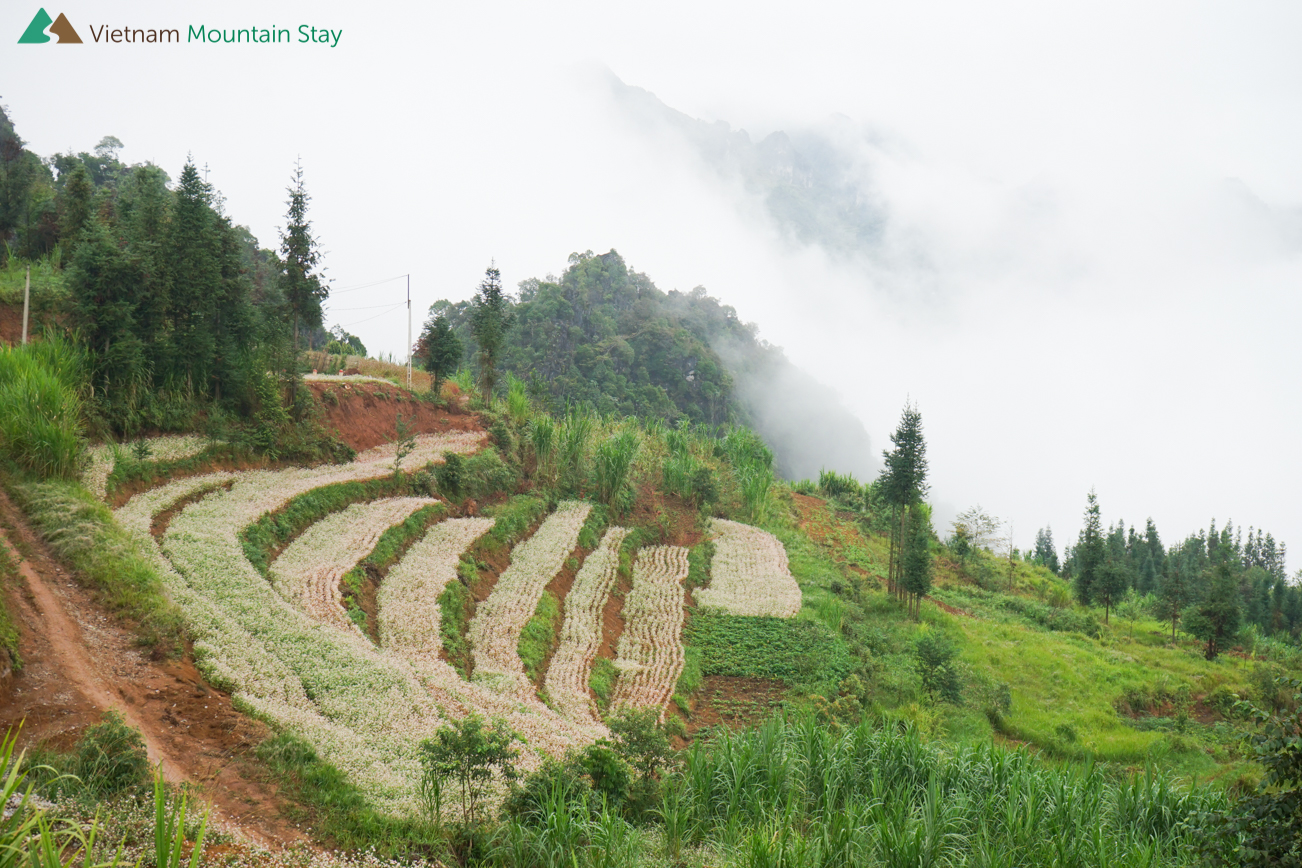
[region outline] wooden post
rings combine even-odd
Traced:
[[[30,298],[30,265],[28,265],[26,271],[23,313],[22,328],[22,335],[21,342],[23,346],[27,344]]]

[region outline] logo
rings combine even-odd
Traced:
[[[46,43],[50,41],[50,36],[46,34],[46,30],[58,37],[58,44],[81,44],[82,40],[64,14],[60,13],[57,19],[51,19],[44,8],[40,8],[23,34],[18,41],[19,44],[35,44]]]

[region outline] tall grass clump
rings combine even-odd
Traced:
[[[558,437],[557,428],[551,417],[541,414],[534,417],[530,425],[529,438],[534,454],[536,473],[540,479],[549,480],[554,478]]]
[[[767,517],[772,501],[772,489],[775,479],[772,453],[757,434],[746,428],[737,427],[728,430],[720,442],[719,448],[728,459],[741,495],[746,520],[754,524],[762,523]]]
[[[84,380],[84,357],[73,345],[59,339],[52,338],[24,346],[0,347],[0,451],[21,468],[42,478],[72,479],[79,473],[85,446],[83,427],[83,405],[79,394]]]
[[[869,723],[838,734],[814,720],[773,720],[756,730],[719,736],[712,744],[696,744],[686,754],[676,797],[690,808],[689,824],[698,840],[711,836],[734,851],[739,865],[945,865],[950,864],[1151,866],[1193,864],[1199,817],[1226,804],[1224,792],[1207,788],[1186,789],[1153,772],[1117,782],[1090,763],[1051,767],[1023,751],[986,744],[959,746],[925,742],[913,728],[875,728]]]
[[[507,415],[516,426],[523,427],[529,420],[532,410],[524,382],[520,380],[513,375],[509,375],[509,384],[506,405]]]
[[[558,426],[557,437],[557,454],[559,469],[563,479],[568,485],[572,485],[582,478],[583,464],[593,432],[595,421],[592,415],[582,410],[571,408],[562,423]]]
[[[640,445],[638,435],[632,431],[625,430],[604,440],[596,447],[593,461],[597,494],[599,499],[607,505],[614,506],[624,492],[629,482],[630,471]]]

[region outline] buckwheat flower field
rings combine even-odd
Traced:
[[[664,707],[670,699],[684,665],[684,654],[681,636],[684,619],[683,583],[689,568],[686,548],[675,546],[656,546],[639,549],[633,571],[633,587],[626,599],[623,612],[625,627],[618,643],[618,656],[615,664],[620,673],[612,700],[614,707]]]
[[[801,608],[801,594],[799,586],[789,570],[787,554],[781,542],[774,536],[758,528],[722,519],[713,519],[710,526],[715,548],[709,587],[694,590],[694,597],[698,605],[718,608],[735,615],[748,616],[794,617]]]
[[[525,697],[532,696],[535,690],[527,677],[517,650],[522,630],[534,612],[548,583],[562,568],[566,559],[578,544],[579,533],[591,509],[590,503],[562,502],[532,536],[513,550],[510,565],[500,576],[491,594],[478,608],[469,628],[469,637],[474,650],[474,679],[500,692]]]
[[[193,435],[167,435],[144,439],[125,444],[102,444],[88,449],[89,463],[83,475],[83,484],[102,501],[106,496],[107,481],[115,466],[119,454],[123,451],[129,451],[142,442],[147,448],[150,461],[171,461],[195,455],[210,445],[211,441],[204,437]]]
[[[438,501],[428,498],[404,497],[354,504],[315,523],[290,544],[270,566],[269,576],[275,589],[289,602],[297,606],[315,621],[344,630],[358,630],[345,612],[340,586],[341,578],[374,548],[381,535],[390,527],[403,521],[415,511]]]
[[[558,646],[554,653],[546,676],[545,687],[554,707],[564,716],[572,720],[595,721],[599,719],[589,694],[589,674],[602,637],[602,611],[615,581],[619,565],[619,551],[628,533],[627,529],[612,526],[605,533],[597,549],[587,557],[564,601],[564,617]]]

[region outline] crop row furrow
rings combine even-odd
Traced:
[[[606,532],[597,549],[587,557],[564,601],[564,618],[559,641],[546,676],[545,686],[548,696],[559,713],[572,720],[583,721],[599,719],[588,690],[589,673],[602,639],[602,613],[619,568],[619,552],[629,530],[612,526]]]
[[[626,599],[623,612],[625,627],[618,644],[618,655],[615,665],[620,674],[611,703],[618,708],[656,707],[662,710],[671,697],[684,665],[684,654],[681,637],[684,620],[683,583],[689,568],[686,548],[674,546],[657,546],[640,549],[633,568],[633,586]]]
[[[468,632],[474,655],[474,680],[502,693],[526,698],[534,695],[534,689],[525,673],[518,651],[521,632],[534,612],[547,585],[561,570],[567,557],[577,545],[579,534],[591,509],[590,503],[564,502],[539,527],[532,537],[518,545],[511,554],[511,563],[501,574],[489,597],[478,606]]]
[[[286,600],[297,606],[317,622],[352,631],[360,629],[346,616],[340,587],[342,576],[373,550],[381,535],[390,527],[403,521],[418,509],[436,502],[430,498],[401,497],[354,504],[313,524],[288,546],[270,566],[269,573],[273,586]]]

